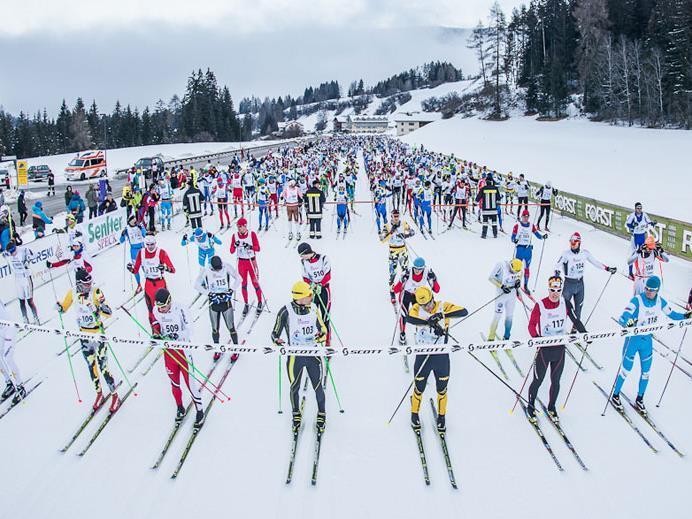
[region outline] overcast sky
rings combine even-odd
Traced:
[[[486,20],[492,0],[81,0],[0,0],[3,21],[0,25],[0,54],[3,64],[0,73],[0,106],[15,114],[20,110],[32,112],[45,107],[53,114],[63,96],[71,105],[79,95],[89,102],[94,98],[109,112],[115,99],[141,107],[183,92],[186,77],[193,68],[208,67],[217,72],[220,84],[228,84],[236,101],[248,94],[276,96],[287,93],[298,95],[307,84],[334,79],[344,82],[361,77],[372,82],[430,59],[446,59],[469,71],[474,65],[465,46],[465,35],[428,29],[432,27],[472,27],[481,19]],[[498,0],[507,14],[523,0]],[[413,27],[429,27],[424,30],[401,30]]]

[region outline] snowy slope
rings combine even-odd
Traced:
[[[617,127],[581,119],[569,119],[556,122],[540,122],[531,117],[516,117],[503,122],[491,122],[476,118],[454,118],[436,122],[406,136],[402,140],[411,144],[421,144],[432,150],[456,155],[504,173],[511,171],[516,175],[523,172],[529,180],[540,182],[550,180],[556,188],[632,208],[636,201],[642,201],[645,211],[692,222],[692,208],[690,201],[688,156],[692,137],[688,131]]]
[[[19,344],[16,357],[26,375],[47,376],[43,385],[21,406],[0,421],[4,470],[0,472],[4,518],[81,517],[94,510],[100,518],[197,517],[215,516],[296,518],[469,517],[498,518],[651,518],[681,519],[689,517],[688,489],[692,474],[689,462],[679,459],[640,420],[636,421],[661,452],[653,455],[612,409],[601,418],[604,401],[591,384],[592,379],[609,388],[618,366],[621,341],[595,343],[591,352],[606,368],[581,374],[563,417],[563,425],[591,470],[585,474],[548,424],[542,425],[566,472],[559,473],[521,413],[508,414],[515,398],[468,355],[452,355],[452,377],[449,388],[448,441],[461,490],[451,490],[433,431],[427,397],[435,394],[429,384],[421,414],[432,485],[425,487],[405,404],[389,428],[386,422],[410,381],[400,358],[335,358],[331,365],[345,413],[339,415],[331,386],[327,392],[328,418],[317,487],[309,486],[313,440],[308,428],[302,436],[292,486],[284,486],[288,458],[290,417],[285,373],[283,377],[283,415],[277,414],[277,358],[270,356],[241,356],[224,387],[231,401],[214,407],[177,481],[169,479],[187,434],[182,434],[157,473],[149,469],[169,430],[175,410],[167,378],[160,362],[143,380],[136,371],[131,380],[139,380],[139,396],[130,399],[84,458],[76,457],[88,434],[64,455],[57,452],[86,413],[93,395],[83,361],[76,355],[73,362],[84,404],[77,405],[66,359],[55,355],[62,345],[58,339],[31,338]],[[311,245],[332,259],[333,321],[344,344],[390,344],[395,323],[387,293],[387,250],[377,239],[368,205],[360,205],[347,240],[335,240],[330,207],[323,223],[326,238]],[[415,235],[410,249],[425,257],[440,279],[443,297],[473,310],[494,297],[495,290],[485,279],[495,263],[512,255],[512,247],[507,236],[481,242],[477,233],[455,231],[439,235],[434,242]],[[302,275],[296,249],[286,248],[285,217],[260,238],[259,270],[271,313],[262,316],[248,342],[266,345],[277,309],[289,301],[291,284]],[[656,355],[646,401],[663,428],[684,451],[692,449],[692,421],[688,414],[692,381],[676,372],[660,409],[654,407],[671,365]],[[544,279],[574,229],[583,232],[584,246],[605,262],[622,268],[626,241],[559,217],[551,224],[554,233],[546,243],[540,279]],[[123,297],[123,252],[117,248],[96,258],[94,269],[114,307]],[[168,250],[179,272],[168,278],[174,298],[184,302],[193,298],[185,253],[179,245],[179,233],[159,233],[160,244]],[[616,274],[588,329],[613,329],[609,316],[619,314],[631,293],[631,282]],[[666,266],[666,284],[677,297],[684,297],[692,276],[690,264],[676,259]],[[476,341],[488,328],[493,310],[488,307],[453,330],[458,341]],[[585,312],[589,313],[608,274],[587,266]],[[138,330],[123,313],[108,331],[134,337]],[[53,315],[53,295],[46,286],[37,297],[41,315]],[[115,347],[123,366],[131,365],[140,350],[120,345]],[[519,305],[515,312],[515,337],[526,337],[526,316]],[[211,339],[206,314],[195,324],[197,341]],[[561,403],[576,366],[568,360],[563,377]],[[311,429],[315,413],[314,398],[308,394],[305,424]],[[515,352],[524,370],[531,364],[531,351]],[[370,198],[362,175],[355,195],[359,199]],[[624,389],[631,396],[639,370],[636,366]],[[523,382],[503,357],[514,388]],[[664,335],[667,343],[678,345],[679,331]],[[195,361],[205,366],[211,355],[197,353]],[[222,255],[228,259],[228,234],[223,235]],[[479,358],[495,369],[488,353],[478,353]],[[137,309],[138,319],[146,320],[143,302]],[[68,289],[65,277],[59,281],[58,293]],[[207,226],[214,231],[219,223],[212,218]],[[193,252],[189,264],[196,270]]]

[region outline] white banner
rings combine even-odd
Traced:
[[[82,234],[81,238],[86,249],[87,257],[92,257],[119,243],[119,238],[126,225],[126,212],[123,207],[113,212],[104,214],[92,219],[79,224],[79,229]]]
[[[643,327],[624,328],[586,333],[503,341],[410,346],[402,347],[380,346],[326,347],[305,348],[286,346],[258,345],[209,344],[122,337],[100,334],[94,334],[0,320],[0,326],[13,327],[19,330],[32,330],[43,335],[62,336],[73,339],[84,339],[108,342],[112,344],[125,344],[166,349],[170,348],[193,351],[208,351],[266,355],[278,353],[283,356],[376,356],[436,354],[449,354],[459,352],[490,351],[506,349],[549,347],[553,346],[645,335],[675,329],[684,329],[692,324],[692,318]]]

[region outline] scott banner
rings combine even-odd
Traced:
[[[628,217],[633,211],[634,200],[631,209],[563,191],[559,191],[558,195],[553,198],[553,209],[561,214],[630,240],[631,235],[625,224]],[[692,261],[692,224],[657,215],[652,213],[647,213],[657,224],[652,232],[668,253]],[[541,185],[531,182],[531,200],[536,202],[535,192]]]

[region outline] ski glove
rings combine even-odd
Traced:
[[[521,284],[521,281],[518,279],[517,279],[514,284],[514,288],[516,289],[520,288]]]
[[[606,270],[612,275],[616,273],[617,272],[617,268],[615,267],[606,267]]]
[[[505,294],[509,294],[511,292],[512,288],[513,287],[506,286],[504,285],[500,288],[502,288],[502,290]]]
[[[437,323],[433,326],[433,331],[436,336],[439,337],[443,336],[446,332],[444,328]]]
[[[635,319],[631,318],[629,318],[626,322],[626,326],[629,327],[633,327],[637,324],[636,323]]]
[[[436,326],[439,322],[440,321],[444,319],[444,313],[442,312],[437,312],[429,317],[428,322],[429,322],[431,326]]]
[[[56,308],[59,313],[64,313],[64,310],[61,304],[62,303],[56,302]]]
[[[318,296],[321,294],[322,286],[318,284],[313,284],[312,289],[314,296]]]

